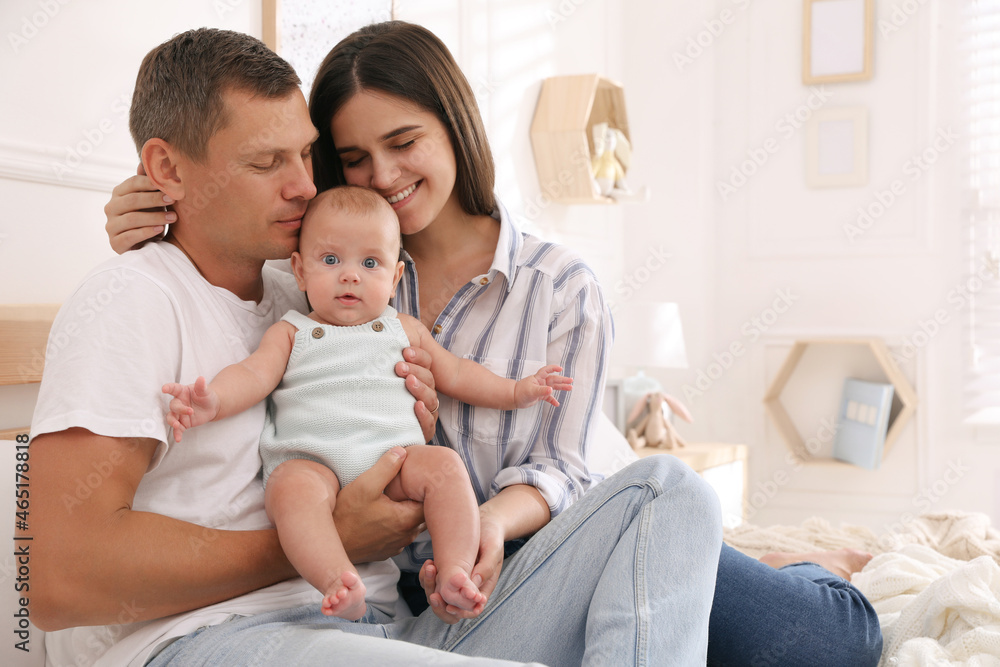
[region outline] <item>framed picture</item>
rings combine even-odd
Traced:
[[[626,418],[623,384],[622,380],[608,380],[605,385],[605,389],[603,406],[603,410],[608,417],[613,422],[620,432],[624,434],[626,426],[625,422]]]
[[[291,64],[302,81],[303,90],[307,99],[316,73],[324,58],[339,41],[362,26],[395,18],[395,0],[358,0],[348,3],[329,2],[325,0],[262,0],[262,41]]]
[[[868,181],[868,109],[860,106],[828,109],[821,109],[813,113],[806,125],[806,185],[813,188],[864,186]]]
[[[874,0],[804,0],[803,11],[803,82],[807,84],[869,80],[872,76],[873,29],[874,21]]]

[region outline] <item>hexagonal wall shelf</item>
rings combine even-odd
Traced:
[[[591,157],[593,153],[592,127],[603,121],[620,130],[631,141],[625,107],[623,86],[596,74],[549,77],[543,81],[530,132],[541,191],[553,201],[570,204],[614,203],[613,199],[594,194],[591,168]]]
[[[792,376],[800,360],[808,347],[814,345],[859,345],[867,347],[894,388],[895,396],[900,400],[901,408],[895,416],[891,416],[883,450],[883,460],[903,428],[916,410],[917,398],[915,391],[899,369],[884,342],[876,338],[818,338],[796,340],[764,397],[765,410],[776,426],[790,450],[803,461],[835,461],[813,457],[808,450],[802,437],[781,401],[781,393]]]

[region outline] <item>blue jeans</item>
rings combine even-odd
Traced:
[[[848,582],[813,563],[793,564],[777,570],[746,556],[727,545],[722,546],[715,595],[710,620],[708,663],[711,667],[746,665],[754,667],[788,666],[868,667],[877,665],[881,656],[882,638],[877,615],[863,594]]]
[[[428,610],[419,616],[381,625],[370,615],[368,622],[352,623],[322,616],[316,608],[284,610],[231,621],[196,632],[169,645],[150,665],[274,665],[367,664],[496,665],[498,660],[542,663],[553,667],[576,665],[705,665],[707,655],[708,625],[721,544],[721,514],[715,493],[696,474],[671,456],[653,456],[634,463],[602,483],[543,528],[505,564],[498,583],[482,615],[447,626]]]

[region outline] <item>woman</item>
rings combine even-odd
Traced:
[[[312,90],[310,113],[320,136],[313,149],[314,178],[320,191],[343,182],[372,188],[387,198],[397,213],[404,238],[406,272],[396,297],[396,308],[419,318],[451,352],[477,360],[499,373],[515,378],[545,362],[559,364],[575,379],[575,389],[559,410],[543,408],[511,414],[473,408],[442,397],[435,443],[455,448],[467,464],[481,505],[482,531],[479,558],[474,571],[490,601],[482,615],[475,619],[429,595],[434,614],[455,626],[446,630],[420,619],[397,622],[386,635],[461,652],[556,663],[624,664],[646,659],[693,665],[705,658],[698,640],[682,639],[702,634],[697,588],[705,582],[693,553],[715,553],[700,542],[717,540],[712,527],[698,536],[668,529],[657,534],[652,552],[663,552],[650,573],[670,582],[652,586],[634,569],[645,540],[639,519],[615,535],[605,536],[623,489],[663,489],[650,500],[645,490],[624,503],[642,516],[667,499],[675,516],[682,503],[699,512],[698,493],[669,456],[634,465],[599,486],[585,464],[599,414],[612,332],[610,315],[594,275],[572,252],[520,233],[493,193],[494,165],[472,91],[444,45],[426,29],[398,21],[364,27],[335,46],[321,66]],[[841,577],[861,568],[868,556],[853,551],[809,555],[829,570],[789,554],[771,555],[763,564],[722,545],[708,631],[708,664],[875,665],[882,647],[877,618],[864,597]],[[113,244],[120,251],[157,233],[169,218],[135,209],[160,203],[140,176],[120,186],[107,209]],[[408,550],[426,592],[432,591],[435,572],[427,543]],[[666,613],[676,586],[693,584],[681,598],[695,617]],[[497,641],[495,626],[520,621],[518,641]],[[504,561],[504,543],[530,536],[545,527],[514,556]],[[568,543],[584,516],[594,516],[586,539]],[[555,602],[545,599],[553,589],[541,588],[554,580],[565,589]],[[594,545],[616,535],[618,540],[607,554]],[[584,549],[579,561],[566,555],[573,549]],[[624,595],[634,608],[611,602]],[[537,550],[555,548],[551,561]],[[664,515],[664,526],[678,518]]]

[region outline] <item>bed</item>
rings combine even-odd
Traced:
[[[881,665],[1000,665],[1000,534],[983,514],[955,512],[926,514],[880,535],[860,526],[834,526],[821,518],[812,518],[797,526],[758,526],[746,524],[726,529],[726,542],[754,558],[771,551],[809,552],[819,549],[859,548],[875,554],[875,558],[851,581],[865,593],[879,614],[885,640]],[[25,306],[0,306],[0,391],[11,385],[32,385],[40,380],[47,337],[57,305],[33,305]],[[17,562],[11,547],[0,558],[0,618],[6,619],[0,630],[7,639],[0,644],[0,665],[40,667],[44,664],[43,632],[23,620],[23,600],[15,588],[20,576],[30,585],[30,559],[26,565]],[[27,433],[27,423],[0,431],[0,487],[10,536],[21,536],[13,522],[19,488],[18,461],[18,435]],[[616,469],[636,455],[630,451],[604,451],[594,460]],[[30,458],[20,472],[30,479]],[[22,547],[30,542],[13,541],[14,548]],[[26,502],[30,522],[30,494]]]

